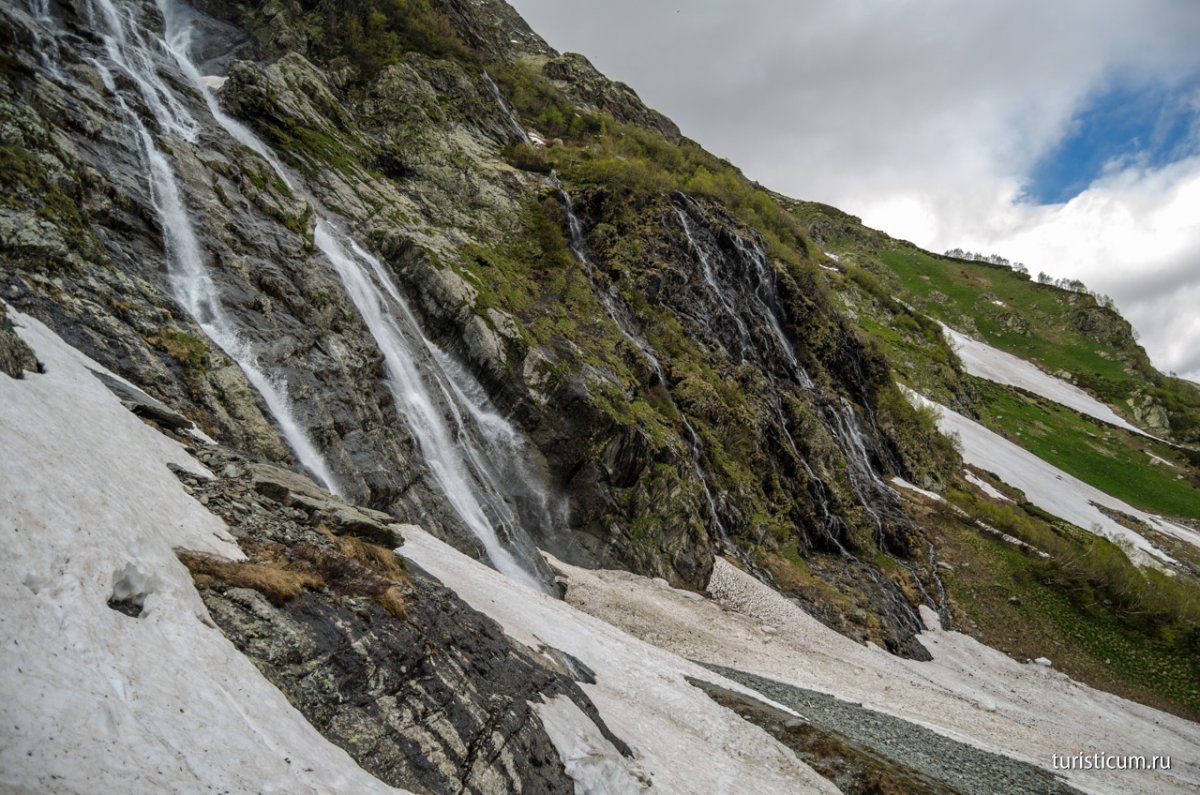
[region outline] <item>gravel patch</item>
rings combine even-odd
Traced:
[[[798,711],[812,725],[841,735],[856,744],[941,782],[959,792],[986,795],[998,792],[1037,795],[1081,792],[1044,769],[960,743],[916,724],[820,693],[718,665],[704,664],[706,668],[757,691],[772,700]]]

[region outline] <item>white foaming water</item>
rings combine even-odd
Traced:
[[[317,201],[306,195],[317,216],[313,241],[336,272],[384,358],[392,396],[417,442],[433,477],[464,524],[480,542],[493,565],[507,576],[540,590],[545,585],[531,572],[536,550],[523,529],[522,517],[550,534],[565,522],[561,504],[539,483],[540,477],[529,461],[530,449],[523,437],[494,409],[478,381],[423,335],[416,317],[380,261],[340,231]],[[271,149],[244,125],[222,111],[207,81],[190,58],[194,12],[173,2],[164,4],[170,50],[180,68],[204,99],[215,121],[236,140],[262,157],[290,189],[296,189],[285,167]],[[510,501],[524,504],[524,517],[519,516]]]
[[[674,208],[686,237],[700,264],[707,287],[727,314],[734,322],[738,330],[739,340],[738,364],[744,364],[746,360],[745,355],[746,344],[750,337],[749,332],[740,316],[726,298],[724,292],[717,284],[712,264],[706,249],[701,245],[694,235],[688,215],[685,211],[679,208]]]
[[[109,92],[113,94],[138,137],[148,163],[152,198],[163,230],[168,256],[168,279],[174,295],[216,345],[238,364],[253,387],[257,390],[301,465],[319,479],[329,490],[339,494],[338,485],[326,461],[295,418],[284,386],[265,372],[258,363],[258,355],[242,337],[222,306],[219,292],[206,267],[190,214],[184,205],[174,171],[147,128],[116,87],[111,70],[103,63],[92,61]],[[186,141],[195,141],[200,126],[160,77],[154,56],[168,54],[167,43],[148,34],[135,20],[129,8],[123,14],[108,0],[94,0],[87,10],[91,20],[103,33],[108,60],[135,82],[143,101],[154,115],[161,129]]]
[[[332,264],[384,356],[397,405],[417,439],[430,470],[462,520],[482,544],[493,565],[504,574],[536,589],[542,585],[500,540],[495,526],[507,527],[515,535],[519,526],[498,492],[485,487],[498,488],[487,467],[469,465],[485,463],[473,444],[457,406],[445,389],[439,389],[441,400],[436,399],[417,363],[416,345],[427,344],[408,306],[377,259],[352,242],[345,248],[324,218],[316,224],[314,242]],[[441,410],[447,406],[456,426],[453,432]],[[482,500],[497,496],[486,505]],[[443,380],[434,376],[435,384]]]
[[[482,75],[490,91],[497,103],[508,119],[511,125],[524,144],[532,146],[532,142],[527,132],[503,97],[497,85],[489,73],[485,71]]]
[[[799,384],[805,389],[812,389],[814,384],[796,356],[794,348],[785,333],[772,305],[778,298],[775,289],[775,275],[762,250],[755,244],[748,242],[739,236],[731,234],[731,238],[740,258],[754,268],[755,278],[753,294]],[[710,292],[735,324],[738,332],[739,363],[745,363],[747,349],[754,351],[756,347],[748,327],[725,295],[725,290],[718,284],[712,261],[707,249],[697,238],[686,210],[675,206],[675,212],[686,237],[700,264],[706,285]],[[701,218],[705,217],[705,210],[690,197],[684,196],[684,200]],[[770,301],[761,293],[768,288]]]

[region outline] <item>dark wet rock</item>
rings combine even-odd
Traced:
[[[728,551],[765,578],[764,554],[846,553],[839,578],[869,596],[897,639],[919,626],[875,569],[853,556],[878,548],[919,572],[902,593],[935,606],[918,534],[877,481],[877,472],[912,475],[877,409],[888,376],[802,267],[768,258],[766,240],[716,203],[680,196],[634,199],[613,186],[580,191],[564,203],[545,175],[513,166],[514,123],[487,84],[482,69],[521,55],[527,77],[575,104],[678,141],[680,132],[627,87],[604,79],[583,57],[553,53],[503,2],[435,1],[463,44],[483,56],[478,64],[407,46],[362,81],[313,6],[204,0],[199,53],[204,68],[227,78],[215,97],[223,109],[253,129],[290,171],[288,181],[212,122],[205,102],[167,57],[155,64],[199,126],[193,143],[149,121],[154,145],[169,157],[225,315],[254,361],[285,393],[295,420],[322,453],[346,502],[340,506],[274,475],[257,492],[338,532],[393,544],[392,517],[404,517],[478,557],[482,547],[441,492],[391,391],[389,368],[332,265],[314,244],[317,204],[377,257],[410,303],[424,334],[481,382],[498,411],[530,439],[527,467],[503,469],[512,504],[534,541],[573,563],[619,566],[703,588],[716,553]],[[141,138],[89,59],[107,57],[79,12],[62,8],[62,34],[51,37],[7,6],[3,16],[17,43],[10,77],[0,81],[0,122],[21,167],[3,171],[7,201],[0,211],[0,294],[215,439],[285,469],[297,463],[245,374],[175,299],[164,230],[145,173]],[[547,306],[562,301],[561,288],[508,301],[508,286],[470,268],[501,270],[488,260],[498,241],[522,236],[532,213],[567,232],[570,209],[594,258],[591,287],[642,337],[672,329],[656,368],[630,341],[593,333],[605,318],[568,318],[550,334],[533,332]],[[548,498],[526,482],[545,482],[570,505],[562,519],[531,521],[526,507]],[[117,74],[117,90],[139,119],[155,118],[128,80]],[[551,289],[535,253],[517,263],[536,286]],[[52,79],[37,52],[51,46],[69,79]],[[702,254],[713,262],[714,291],[699,266]],[[147,25],[161,27],[158,11],[142,2]],[[694,228],[693,240],[681,229],[680,211]]]
[[[349,752],[358,764],[387,783],[419,792],[571,792],[575,789],[532,706],[559,695],[571,698],[624,754],[630,749],[609,731],[576,681],[595,681],[591,671],[572,657],[548,648],[537,654],[509,639],[496,623],[477,612],[412,563],[401,560],[386,545],[367,552],[327,533],[337,511],[357,512],[362,518],[375,513],[353,507],[300,476],[217,447],[202,447],[197,455],[217,476],[208,480],[177,470],[185,487],[228,523],[255,565],[271,567],[300,580],[296,592],[283,592],[266,579],[258,588],[252,575],[240,575],[237,566],[184,555],[215,624],[247,655],[325,737]]]
[[[124,381],[100,371],[93,371],[94,376],[119,398],[124,406],[134,413],[171,430],[186,430],[194,427],[193,422],[161,402],[151,397],[141,390]]]
[[[16,332],[11,321],[7,315],[7,307],[0,302],[0,371],[13,378],[19,379],[24,377],[26,371],[36,373],[42,372],[42,366],[33,351]]]

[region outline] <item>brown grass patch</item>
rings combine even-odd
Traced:
[[[190,569],[196,588],[203,589],[222,586],[251,588],[261,593],[278,607],[307,590],[327,589],[340,596],[369,598],[398,620],[406,620],[404,591],[411,583],[402,560],[391,549],[353,537],[338,538],[326,533],[332,544],[301,543],[288,547],[275,543],[244,539],[240,543],[244,551],[256,560],[252,562],[234,562],[195,552],[181,551],[178,558]]]
[[[232,587],[250,588],[261,593],[277,607],[298,596],[306,589],[320,589],[324,587],[324,580],[314,572],[290,568],[289,564],[272,561],[264,563],[225,561],[210,555],[186,551],[179,554],[179,558],[191,572],[196,586],[200,588],[210,587],[220,581]]]
[[[392,549],[351,536],[344,536],[337,541],[344,554],[364,565],[382,577],[404,584],[409,582],[404,562]]]

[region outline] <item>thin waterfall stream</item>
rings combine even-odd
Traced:
[[[584,269],[590,284],[605,310],[620,333],[638,349],[663,387],[668,400],[683,424],[687,437],[693,472],[700,486],[708,507],[709,517],[725,550],[741,558],[747,558],[733,541],[719,513],[717,501],[712,492],[707,475],[701,461],[701,439],[684,412],[680,411],[676,405],[660,361],[649,344],[632,330],[626,311],[617,302],[610,291],[602,288],[596,282],[594,268],[584,234],[582,224],[574,211],[569,194],[559,186],[559,195],[567,219],[569,248],[573,256]],[[752,567],[751,562],[747,559],[743,561],[748,567]]]
[[[286,384],[266,373],[259,363],[259,355],[241,335],[221,304],[220,294],[207,269],[192,221],[184,204],[175,172],[141,118],[125,101],[108,66],[96,59],[91,62],[130,123],[147,163],[153,203],[158,214],[167,251],[169,285],[176,298],[217,346],[236,362],[260,396],[300,464],[334,493],[341,493],[330,466],[293,414]],[[137,24],[128,8],[123,15],[110,0],[92,0],[87,10],[103,40],[108,61],[132,81],[161,128],[189,143],[195,140],[199,126],[159,76],[155,57],[169,57],[169,48],[163,40],[150,34]]]
[[[537,467],[527,462],[530,449],[518,432],[491,406],[478,382],[424,336],[416,319],[382,263],[342,232],[342,227],[314,198],[301,193],[317,213],[314,243],[339,278],[385,359],[391,393],[436,483],[463,524],[477,538],[492,564],[506,575],[535,589],[546,590],[546,577],[538,572],[535,547],[523,527],[528,522],[544,533],[553,533],[562,521],[561,508],[538,479]],[[93,62],[129,119],[148,164],[153,198],[167,244],[171,290],[214,343],[234,359],[260,395],[300,463],[335,492],[338,486],[329,465],[292,413],[286,384],[262,367],[259,356],[222,307],[220,291],[208,269],[173,168],[145,124],[125,102],[108,65],[97,60]],[[142,29],[129,8],[120,8],[111,0],[91,0],[88,9],[104,39],[107,61],[130,79],[161,130],[188,144],[195,141],[201,126],[159,71],[164,62],[174,64],[204,101],[215,122],[234,139],[263,158],[293,191],[294,182],[277,156],[244,125],[225,114],[190,55],[194,11],[171,0],[159,0],[158,7],[167,25],[164,38]],[[522,486],[506,489],[514,480]]]
[[[482,545],[491,563],[506,576],[542,591],[548,586],[546,574],[538,571],[536,548],[523,526],[527,520],[545,534],[553,533],[561,521],[546,488],[539,483],[531,500],[505,489],[503,483],[538,484],[536,469],[526,464],[530,449],[518,432],[491,407],[481,386],[463,367],[451,366],[452,359],[425,337],[412,310],[382,263],[341,230],[341,226],[311,194],[299,193],[314,209],[317,218],[313,242],[334,269],[383,356],[395,404],[418,443],[425,463],[457,516]],[[221,111],[211,89],[190,59],[190,21],[174,2],[164,11],[173,55],[213,113],[213,119],[234,138],[263,157],[285,183],[295,188],[286,168],[265,143],[241,123]],[[515,469],[521,476],[515,479],[504,476]]]

